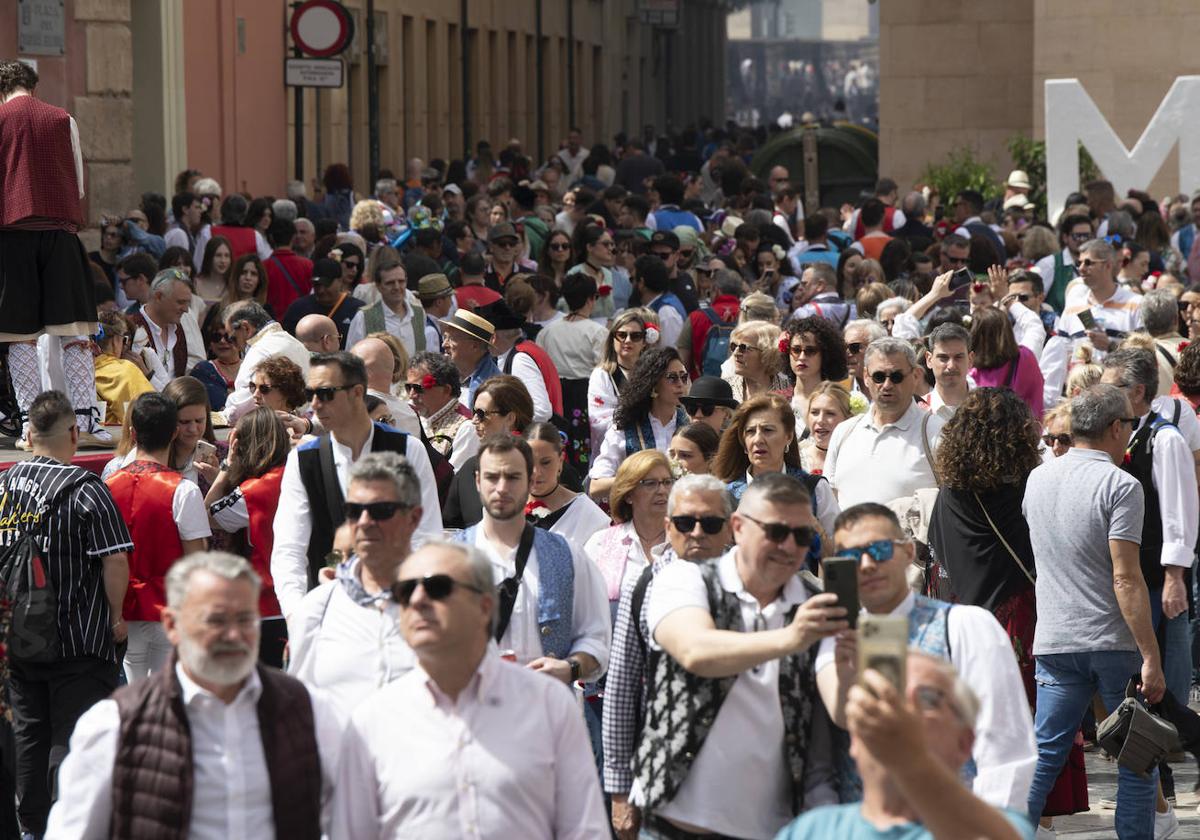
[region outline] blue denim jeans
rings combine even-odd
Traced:
[[[1048,795],[1065,762],[1077,729],[1094,692],[1098,690],[1107,710],[1115,710],[1124,697],[1125,689],[1130,677],[1140,674],[1141,658],[1137,652],[1100,651],[1041,655],[1036,658],[1037,697],[1035,719],[1035,729],[1038,746],[1038,760],[1029,796],[1029,813],[1035,822],[1040,818]],[[1156,769],[1145,779],[1124,768],[1119,768],[1115,825],[1118,838],[1122,840],[1152,840],[1153,826],[1158,776]]]
[[[1162,619],[1162,589],[1149,591],[1152,623],[1164,641],[1163,648],[1160,652],[1166,686],[1173,696],[1183,704],[1187,704],[1191,685],[1190,626],[1186,611],[1173,619],[1166,620],[1164,629],[1159,630],[1159,624]]]

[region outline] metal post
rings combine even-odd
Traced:
[[[468,10],[469,0],[461,0],[460,15],[461,66],[462,70],[461,86],[464,160],[472,160],[470,119],[470,82],[471,66],[469,50]]]
[[[568,129],[576,125],[576,80],[574,22],[574,0],[566,0],[567,6],[567,60],[568,110]]]
[[[366,5],[367,89],[368,104],[369,180],[370,188],[373,192],[380,165],[379,98],[378,80],[376,69],[374,0],[367,0]]]
[[[672,129],[674,112],[673,103],[672,74],[674,30],[663,30],[664,46],[664,109],[665,128],[664,133],[669,135]]]
[[[304,88],[297,86],[293,91],[294,103],[294,177],[302,183],[305,183],[304,150],[304,101],[303,96]],[[293,45],[293,56],[297,58],[303,57],[300,47]],[[293,9],[297,8],[301,3],[291,3]]]
[[[535,52],[536,100],[537,145],[538,161],[544,161],[546,156],[544,152],[545,134],[544,91],[544,65],[542,0],[535,0],[535,16],[536,48]]]

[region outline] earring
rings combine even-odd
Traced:
[[[657,399],[658,395],[657,391],[652,391],[651,394],[652,399]]]

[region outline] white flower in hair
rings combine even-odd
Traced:
[[[645,341],[646,345],[651,346],[657,344],[661,336],[659,329],[655,326],[650,324],[645,324]]]
[[[869,409],[869,404],[866,398],[860,392],[852,392],[850,395],[851,416],[856,416],[864,413]]]

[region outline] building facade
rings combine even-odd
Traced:
[[[84,153],[88,219],[129,210],[143,190],[171,194],[175,175],[189,166],[217,179],[225,189],[279,195],[299,170],[309,182],[333,161],[349,163],[357,190],[370,192],[365,0],[345,2],[357,24],[354,42],[343,55],[345,84],[339,89],[306,89],[302,95],[302,166],[296,167],[294,90],[284,86],[284,60],[293,53],[287,26],[292,5],[282,0],[22,0],[0,0],[0,56],[33,59],[41,77],[38,95],[76,115]],[[585,144],[610,142],[617,131],[639,132],[646,125],[679,127],[706,117],[719,121],[723,111],[726,4],[721,0],[680,0],[679,26],[667,29],[642,23],[637,0],[374,0],[381,166],[402,174],[406,159],[462,158],[466,146],[485,138],[497,147],[516,137],[529,155],[542,160],[559,147],[572,123],[582,130]]]

